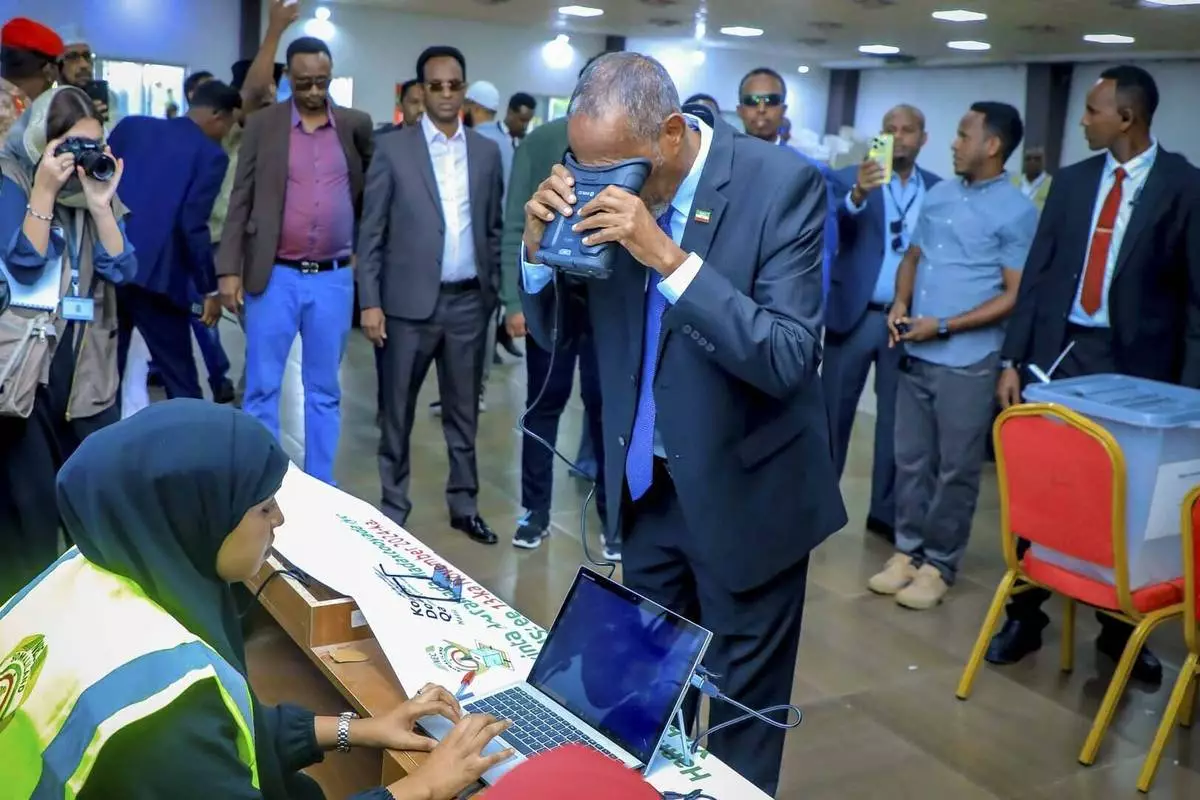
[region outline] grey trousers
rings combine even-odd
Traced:
[[[476,440],[482,372],[480,364],[490,316],[478,289],[462,292],[442,291],[431,319],[419,322],[386,317],[387,346],[384,350],[383,378],[384,392],[382,431],[378,455],[382,495],[382,511],[403,526],[411,509],[409,487],[411,474],[410,441],[419,392],[431,366],[436,365],[442,412],[441,421],[448,452],[449,475],[446,487],[446,499],[452,518],[470,517],[477,513],[478,476],[476,458]]]
[[[937,568],[946,582],[952,584],[969,539],[993,412],[993,398],[998,375],[999,356],[996,352],[968,367],[948,367],[908,357],[899,377],[896,401],[895,455],[896,459],[896,550],[910,556],[916,565],[930,564]]]

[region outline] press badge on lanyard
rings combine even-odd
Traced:
[[[89,323],[94,321],[94,300],[91,296],[85,297],[80,295],[79,285],[80,279],[79,261],[81,256],[82,238],[82,230],[69,232],[64,231],[64,235],[67,254],[70,260],[70,282],[67,294],[62,298],[60,315],[63,319],[76,322]],[[75,221],[81,221],[78,216]],[[84,227],[79,224],[78,228]]]

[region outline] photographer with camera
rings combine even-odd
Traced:
[[[0,159],[0,258],[9,279],[11,306],[0,318],[0,427],[0,596],[7,597],[51,563],[58,554],[58,521],[54,484],[56,472],[86,436],[117,419],[117,306],[115,287],[131,279],[138,268],[121,219],[127,211],[115,196],[124,166],[104,147],[102,125],[90,99],[80,89],[65,87],[46,92],[32,106],[18,153]]]
[[[785,150],[681,113],[677,90],[662,64],[638,53],[622,52],[601,56],[583,72],[569,105],[567,135],[578,176],[557,164],[526,204],[522,300],[529,334],[544,348],[551,349],[560,326],[562,279],[546,262],[570,248],[582,265],[606,260],[595,246],[612,248],[607,277],[585,279],[603,394],[602,410],[609,527],[621,533],[625,585],[715,632],[704,666],[720,675],[728,696],[755,709],[789,703],[803,611],[809,552],[846,522],[831,454],[827,417],[819,378],[822,251],[827,199],[819,171]],[[761,723],[716,732],[709,740],[711,752],[770,795],[776,791],[785,732]],[[584,239],[546,253],[545,231],[562,234],[556,215],[563,215]],[[638,195],[623,187],[638,161],[649,169]],[[708,722],[715,725],[734,716],[729,706],[713,705]],[[623,185],[598,188],[598,172],[607,172]]]

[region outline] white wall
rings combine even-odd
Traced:
[[[1160,104],[1154,120],[1153,131],[1164,148],[1184,154],[1193,164],[1200,164],[1200,138],[1197,127],[1200,118],[1197,103],[1200,80],[1200,61],[1164,61],[1160,62],[1142,62],[1138,64],[1153,74],[1160,93]],[[1062,164],[1071,164],[1091,155],[1078,123],[1084,112],[1087,93],[1099,75],[1110,64],[1079,64],[1074,68],[1066,128],[1064,132]]]
[[[517,90],[537,95],[568,96],[585,61],[603,48],[603,36],[572,36],[571,42],[577,52],[573,64],[552,71],[541,58],[541,47],[551,36],[549,31],[420,16],[370,6],[330,5],[334,35],[327,40],[334,58],[334,74],[354,78],[354,107],[369,113],[376,123],[389,122],[393,119],[395,84],[415,77],[417,57],[428,45],[450,45],[461,49],[467,62],[467,81],[485,79],[495,84],[504,100]],[[277,59],[282,62],[288,42],[304,35],[303,20],[289,30]]]
[[[772,56],[747,49],[708,48],[702,65],[688,67],[679,41],[631,38],[625,43],[628,49],[654,56],[668,66],[674,76],[681,100],[696,92],[704,92],[716,98],[723,111],[733,111],[738,103],[738,88],[742,77],[756,67],[768,67],[776,70],[784,78],[788,91],[788,116],[795,128],[805,127],[823,135],[829,94],[829,72],[815,67],[806,75],[797,73],[798,60],[793,57]]]
[[[239,0],[0,0],[0,22],[15,16],[25,16],[57,29],[73,25],[88,42],[96,54],[103,58],[168,64],[186,67],[189,72],[204,68],[228,81],[230,66],[238,59],[239,21]]]
[[[919,159],[921,166],[943,177],[954,175],[950,148],[960,120],[974,101],[999,101],[1011,104],[1023,113],[1026,99],[1026,68],[1022,65],[954,69],[932,68],[885,68],[863,70],[860,79],[855,120],[859,134],[870,135],[878,129],[886,112],[898,103],[909,103],[920,109],[926,116],[928,142]],[[1017,168],[1016,157],[1008,163],[1010,169]]]

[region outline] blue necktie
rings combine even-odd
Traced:
[[[663,317],[668,306],[666,298],[657,288],[663,277],[657,271],[651,271],[646,290],[643,354],[637,407],[626,458],[626,477],[631,498],[638,501],[648,490],[653,481],[654,435],[656,416],[653,387],[657,364],[657,355]],[[668,236],[672,235],[671,227],[672,209],[668,208],[657,220],[659,226]]]

